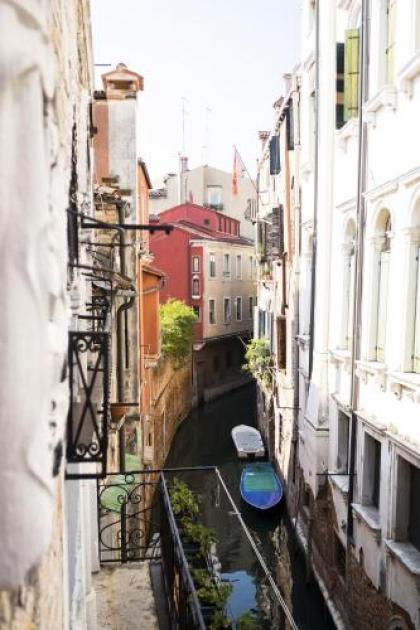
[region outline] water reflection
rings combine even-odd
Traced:
[[[335,628],[317,586],[313,581],[306,585],[304,559],[297,545],[284,503],[274,514],[261,514],[240,501],[239,484],[243,463],[237,459],[230,433],[232,428],[238,424],[255,425],[256,405],[254,386],[249,386],[192,412],[180,428],[176,436],[166,464],[168,467],[217,465],[251,533],[300,629],[315,630],[319,628],[327,630]],[[233,589],[229,602],[229,615],[234,619],[244,612],[253,609],[257,611],[260,627],[266,629],[285,627],[283,613],[274,599],[253,551],[214,473],[183,473],[182,478],[203,497],[201,508],[203,522],[217,531],[217,555],[220,561],[222,577],[232,583]]]

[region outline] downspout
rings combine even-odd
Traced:
[[[353,301],[352,351],[351,360],[351,373],[350,398],[351,426],[348,499],[347,520],[347,538],[348,548],[353,539],[353,529],[352,506],[354,494],[354,486],[357,440],[358,421],[356,412],[358,407],[358,378],[356,372],[356,362],[360,354],[361,336],[361,311],[363,280],[363,264],[365,217],[365,204],[364,195],[366,184],[367,158],[367,126],[363,119],[363,105],[367,98],[368,92],[368,54],[369,32],[368,24],[369,8],[369,0],[362,0],[362,19],[360,45],[359,79],[358,118],[359,139],[358,156],[357,208],[355,266],[355,293]]]
[[[315,146],[314,163],[314,201],[313,224],[312,255],[311,284],[310,318],[309,341],[309,366],[308,373],[309,381],[312,377],[313,366],[314,344],[315,314],[316,267],[317,251],[317,226],[318,204],[318,183],[319,161],[319,145],[318,141],[319,129],[319,63],[320,41],[319,35],[320,25],[320,0],[317,0],[315,7],[315,96],[314,137]]]
[[[116,367],[117,377],[117,401],[122,404],[125,398],[124,391],[124,364],[123,341],[124,340],[126,360],[128,359],[128,339],[127,335],[128,329],[128,321],[127,312],[134,304],[136,296],[132,296],[118,307],[116,321],[117,349],[117,363]],[[121,472],[125,472],[125,430],[123,425],[119,430],[119,468]],[[125,239],[125,234],[123,229],[120,233],[120,245],[119,249],[120,261],[120,271],[123,276],[126,276]],[[120,224],[124,223],[124,203],[118,200],[117,206],[119,221]],[[124,327],[123,324],[123,317],[124,319]]]

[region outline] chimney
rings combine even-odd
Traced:
[[[138,92],[143,90],[144,84],[143,77],[136,73],[128,69],[124,63],[119,63],[114,70],[111,71],[102,75],[102,80],[107,99],[113,99],[120,100],[128,98],[136,98]]]
[[[290,91],[292,87],[292,74],[290,73],[285,73],[283,76],[284,88],[284,92],[286,96],[287,96]]]
[[[259,138],[261,142],[262,150],[264,147],[266,142],[270,135],[270,132],[268,131],[259,131],[258,134]]]

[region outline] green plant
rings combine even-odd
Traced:
[[[210,630],[228,630],[232,628],[231,622],[229,620],[226,616],[223,610],[216,610],[213,616],[212,621],[210,625]]]
[[[236,630],[256,630],[260,627],[258,622],[255,616],[249,611],[247,611],[238,618],[236,622]]]
[[[229,584],[221,584],[217,583],[211,574],[205,569],[198,569],[193,572],[193,579],[195,583],[197,595],[201,604],[206,605],[214,606],[219,609],[223,610],[230,595],[233,587]]]
[[[180,300],[172,299],[160,306],[159,312],[161,336],[162,350],[165,355],[174,359],[176,364],[181,365],[185,362],[186,357],[190,354],[194,331],[194,325],[197,319],[193,309]]]
[[[270,387],[272,383],[272,358],[269,343],[266,339],[257,338],[251,340],[247,345],[245,355],[245,363],[243,366],[243,370],[250,373],[268,387]]]
[[[216,541],[214,530],[206,527],[200,523],[196,523],[190,520],[183,518],[181,521],[182,534],[190,541],[199,545],[200,552],[202,556],[206,557],[210,550],[210,545]]]
[[[171,487],[169,490],[169,495],[172,508],[175,517],[186,519],[193,519],[197,517],[199,512],[199,497],[195,496],[184,482],[175,477]]]

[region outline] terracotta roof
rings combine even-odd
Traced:
[[[148,265],[143,265],[141,270],[152,275],[154,275],[160,277],[166,277],[166,273],[156,268],[152,267]]]

